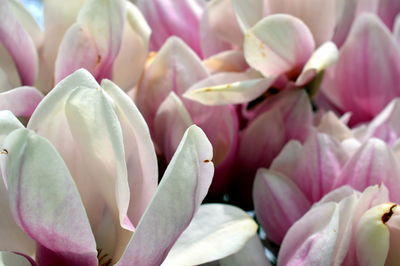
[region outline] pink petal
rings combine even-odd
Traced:
[[[393,29],[395,23],[395,19],[396,17],[400,12],[400,2],[396,0],[380,0],[378,6],[378,15],[385,24],[389,29]]]
[[[126,105],[133,105],[129,98],[119,89],[108,88],[107,92],[101,88],[87,70],[79,70],[62,81],[52,90],[40,104],[29,122],[28,127],[34,130],[48,139],[55,145],[68,166],[80,191],[88,216],[99,246],[106,253],[116,258],[121,255],[131,233],[132,225],[125,222],[130,202],[130,192],[128,179],[137,174],[135,189],[142,191],[134,196],[140,198],[137,202],[137,206],[132,203],[131,209],[138,212],[134,213],[139,216],[145,208],[155,188],[154,176],[148,176],[148,182],[141,183],[142,170],[144,173],[151,167],[150,173],[158,173],[154,169],[155,161],[154,150],[146,127],[144,127],[144,134],[140,137],[143,145],[135,146],[136,142],[132,142],[131,135],[125,141],[130,143],[129,148],[134,147],[125,153],[124,136],[129,124],[134,122],[138,132],[143,128],[144,121],[141,115],[137,120],[138,112],[133,106],[133,113],[128,113],[131,122],[127,123]],[[136,156],[138,149],[142,155],[141,159],[146,160],[149,166],[141,168],[135,167],[140,156]],[[128,176],[127,169],[128,162],[136,170]],[[143,146],[152,148],[143,153]],[[145,190],[142,185],[150,184]],[[112,153],[111,157],[103,156]],[[151,155],[146,157],[146,152]],[[120,90],[118,94],[115,90]],[[99,132],[98,128],[103,128]],[[150,165],[153,161],[154,165]]]
[[[164,101],[160,106],[156,114],[154,122],[156,144],[157,144],[161,152],[164,156],[167,162],[171,160],[181,140],[184,133],[189,126],[193,124],[192,120],[188,112],[180,99],[176,95],[173,91]]]
[[[301,141],[305,141],[310,134],[311,130],[312,118],[312,112],[311,108],[310,101],[307,94],[303,90],[291,92],[289,90],[287,94],[282,94],[282,100],[281,104],[285,104],[281,108],[281,112],[283,116],[285,127],[287,140],[296,139]]]
[[[335,203],[330,202],[313,208],[308,212],[296,223],[291,227],[282,243],[279,254],[278,261],[278,265],[305,265],[331,265],[336,241],[339,229],[339,206]]]
[[[278,14],[269,16],[260,21],[246,33],[244,45],[245,58],[250,66],[259,71],[266,77],[273,76],[278,76],[285,73],[290,77],[295,77],[300,73],[303,66],[311,55],[315,47],[314,40],[310,31],[302,21],[290,15]]]
[[[113,99],[115,110],[121,125],[123,135],[125,158],[127,166],[130,190],[130,204],[128,210],[128,216],[136,227],[140,218],[143,214],[155,192],[158,182],[158,177],[157,160],[153,143],[151,139],[149,129],[142,115],[126,94],[112,82],[104,79],[101,85],[104,89]]]
[[[376,186],[371,186],[364,190],[360,196],[357,204],[353,210],[352,219],[352,225],[354,229],[351,233],[351,237],[353,241],[350,242],[345,259],[343,262],[344,265],[356,265],[358,260],[356,252],[356,241],[354,241],[356,238],[356,227],[360,219],[365,212],[372,207],[380,204],[389,202],[389,197],[387,189],[384,185],[374,185]]]
[[[342,0],[337,2],[337,7],[336,22],[336,26],[332,40],[338,47],[341,47],[345,41],[349,32],[354,19],[356,15],[357,4],[365,1],[349,0]]]
[[[89,32],[78,24],[74,24],[69,28],[64,37],[61,43],[55,66],[55,83],[57,83],[75,71],[80,68],[84,68],[93,71],[96,66],[101,62],[101,57],[96,50],[96,44],[91,37]]]
[[[151,30],[145,19],[137,7],[130,2],[126,2],[127,11],[127,15],[121,42],[121,48],[115,60],[113,67],[113,81],[126,91],[134,87],[139,80],[144,68],[148,53]]]
[[[309,201],[298,187],[287,177],[277,172],[260,169],[257,173],[253,188],[253,198],[257,217],[264,229],[267,233],[267,237],[276,243],[280,244],[289,228],[308,211],[311,205]]]
[[[386,144],[377,139],[370,139],[359,149],[345,165],[337,182],[336,185],[348,184],[355,188],[355,189],[362,190],[371,185],[380,184],[384,184],[389,188],[390,194],[390,198],[397,203],[400,199],[397,192],[400,188],[400,169],[398,165],[398,162],[390,148],[386,146]]]
[[[61,265],[71,263],[75,265],[97,265],[96,250],[96,245],[83,204],[80,199],[79,193],[65,164],[55,149],[48,141],[25,129],[20,129],[13,132],[7,137],[3,146],[9,153],[1,157],[7,184],[11,210],[16,221],[23,230],[38,243],[39,251],[42,247],[46,251],[38,253],[38,264],[43,265],[51,265],[48,261],[57,262]],[[47,188],[51,183],[51,189]]]
[[[79,68],[84,67],[90,71],[99,81],[104,78],[111,78],[113,63],[118,54],[120,48],[125,18],[125,2],[121,0],[113,1],[106,1],[99,3],[93,0],[85,3],[78,15],[77,22],[68,29],[63,40],[60,45],[59,51],[56,62],[55,79],[56,83]]]
[[[19,74],[22,85],[33,85],[38,73],[38,58],[35,45],[31,37],[16,18],[8,1],[4,0],[0,0],[0,16],[2,19],[2,23],[0,23],[0,41],[5,47],[13,58]]]
[[[353,123],[369,120],[384,108],[389,101],[395,97],[400,95],[400,91],[398,85],[400,82],[400,49],[394,39],[384,25],[374,15],[366,14],[362,14],[356,21],[346,42],[340,52],[339,59],[335,66],[331,71],[330,77],[326,84],[324,92],[332,99],[339,101],[339,105],[343,108],[343,111],[349,111],[353,113],[352,119]]]
[[[249,28],[253,26],[260,20],[263,18],[264,5],[263,1],[259,0],[244,1],[238,0],[231,0],[235,13],[236,17],[238,21],[239,25],[243,32],[244,32]]]
[[[239,135],[239,128],[237,116],[235,109],[231,106],[222,106],[210,107],[187,101],[185,104],[192,118],[193,122],[201,128],[206,134],[213,146],[214,162],[216,169],[212,184],[210,188],[210,195],[221,196],[227,189],[228,184],[232,181],[231,173],[237,151]]]
[[[10,6],[16,18],[26,31],[31,37],[35,45],[37,51],[39,49],[43,42],[43,32],[40,25],[38,23],[35,19],[32,13],[28,10],[28,6],[26,6],[22,3],[18,1],[9,1],[11,5]]]
[[[287,140],[294,139],[305,141],[310,133],[312,121],[312,112],[309,98],[304,90],[287,90],[274,95],[270,96],[264,101],[249,110],[244,110],[244,115],[247,119],[252,120],[263,113],[271,110],[275,110],[281,113],[284,125],[285,125],[285,135]]]
[[[218,8],[225,2],[209,1],[206,6],[200,22],[200,39],[201,49],[203,54],[203,58],[207,58],[227,50],[231,50],[233,47],[228,40],[224,40],[215,24],[218,24],[221,17],[221,10]],[[231,25],[235,25],[235,20],[232,20],[233,17],[230,13],[228,23],[234,23]],[[222,9],[224,13],[227,9]],[[235,27],[236,31],[238,28],[236,25]]]
[[[20,87],[4,92],[0,93],[0,110],[9,110],[15,114],[13,115],[29,118],[32,114],[43,97],[43,94],[34,87]]]
[[[285,136],[284,133],[284,128],[281,115],[275,110],[264,113],[255,120],[241,133],[240,138],[238,153],[236,158],[234,174],[236,177],[235,191],[232,196],[237,200],[249,204],[251,195],[253,181],[258,168],[263,167],[268,167],[276,155],[277,155],[284,145]]]
[[[232,4],[230,0],[221,0],[219,1],[210,1],[202,18],[201,25],[201,46],[205,58],[225,50],[231,50],[232,45],[241,47],[243,42],[243,35],[236,19]]]
[[[274,159],[271,164],[270,169],[274,171],[279,172],[288,177],[294,176],[296,172],[298,166],[299,160],[302,156],[303,152],[303,147],[300,141],[292,140],[286,143],[286,144],[280,152]]]
[[[387,200],[387,192],[384,187],[373,186],[368,188],[362,193],[354,191],[344,192],[349,189],[340,189],[332,192],[325,197],[323,201],[318,203],[297,222],[289,230],[282,244],[278,263],[281,265],[359,265],[359,261],[356,256],[356,227],[364,213],[370,208]],[[371,242],[364,242],[366,244],[371,246]]]
[[[203,56],[200,47],[200,35],[199,31],[200,25],[200,21],[206,2],[202,0],[193,1],[187,0],[172,1],[154,0],[138,0],[138,7],[142,10],[143,14],[153,31],[151,38],[151,50],[158,51],[164,44],[167,39],[172,36],[176,36],[180,38],[200,56]]]
[[[315,202],[322,198],[326,194],[335,188],[338,176],[342,168],[346,158],[346,154],[340,147],[339,143],[327,135],[323,134],[317,134],[317,135],[310,137],[304,145],[301,153],[301,157],[298,158],[296,171],[290,177],[304,193],[311,202]]]
[[[127,212],[129,201],[129,187],[125,158],[122,129],[111,102],[104,91],[100,89],[91,88],[83,89],[75,89],[66,100],[64,110],[67,120],[68,126],[74,141],[75,147],[79,147],[79,151],[82,156],[82,159],[87,168],[86,177],[80,176],[82,180],[76,182],[81,186],[85,179],[94,178],[96,184],[91,184],[97,195],[105,201],[106,205],[114,211],[113,215],[120,218],[118,219],[122,225]],[[88,209],[88,214],[93,215],[96,210]],[[87,193],[82,193],[84,198]],[[74,176],[77,180],[79,176]]]
[[[20,1],[8,1],[9,3],[10,10],[17,21],[21,24],[22,28],[26,31],[32,40],[35,46],[35,50],[38,51],[43,41],[43,33],[39,26],[31,14]],[[12,55],[10,54],[5,46],[1,45],[0,52],[0,67],[7,74],[7,79],[11,84],[10,88],[4,87],[2,89],[10,89],[18,86],[22,86],[21,83],[20,75]],[[35,86],[38,80],[35,75]],[[35,56],[36,58],[36,51]]]
[[[212,56],[202,61],[210,72],[210,74],[215,74],[221,72],[243,72],[247,70],[248,66],[246,62],[242,51],[234,50],[230,50],[221,52]]]
[[[145,118],[151,130],[153,126],[153,120],[159,106],[171,91],[179,96],[183,94],[190,86],[198,81],[207,77],[208,73],[200,60],[194,52],[181,40],[175,37],[170,37],[154,58],[152,62],[145,71],[137,90],[135,100],[139,109]]]
[[[43,44],[40,60],[40,70],[38,83],[37,87],[42,91],[46,93],[52,89],[55,83],[54,82],[55,64],[60,44],[62,41],[66,32],[73,23],[74,25],[79,12],[85,1],[81,0],[71,0],[60,5],[58,0],[47,0],[43,2],[44,33]]]
[[[366,142],[369,138],[374,137],[378,138],[382,140],[390,146],[394,145],[400,136],[400,125],[397,118],[399,117],[400,113],[400,99],[395,99],[389,103],[382,112],[379,113],[368,125],[366,133],[362,140]]]
[[[153,199],[141,220],[122,258],[116,265],[158,265],[164,260],[172,246],[189,224],[206,194],[212,178],[213,173],[212,154],[212,147],[204,133],[198,127],[192,126],[186,132],[172,160],[168,167]]]
[[[239,157],[238,159],[241,165],[254,171],[261,166],[268,166],[273,159],[283,146],[285,137],[284,134],[284,126],[282,122],[282,118],[278,111],[273,110],[269,112],[266,112],[258,117],[241,133],[240,140]]]
[[[348,128],[346,124],[342,121],[331,111],[328,112],[322,116],[318,126],[318,132],[326,134],[331,136],[335,138],[336,140],[341,141],[353,137],[353,132]]]
[[[362,1],[358,1],[357,4],[356,16],[358,16],[363,13],[376,13],[378,8],[378,5],[381,0],[366,0]]]
[[[400,15],[397,15],[395,21],[395,23],[393,29],[393,34],[396,39],[397,42],[400,43]]]
[[[0,250],[8,250],[30,254],[34,253],[35,244],[33,240],[20,229],[14,220],[10,208],[10,203],[7,192],[7,188],[6,188],[3,175],[0,172],[0,213],[2,214],[2,218],[0,220]],[[7,111],[0,111],[0,145],[2,145],[5,138],[13,131],[19,129],[24,127],[15,116],[11,112]]]
[[[336,17],[336,9],[339,1],[329,0],[321,2],[318,0],[305,0],[301,1],[283,0],[271,0],[273,1],[268,1],[269,5],[269,10],[272,14],[277,13],[284,13],[289,14],[298,18],[304,22],[310,30],[315,39],[315,40],[318,45],[331,39],[335,27]]]

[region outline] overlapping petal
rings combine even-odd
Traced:
[[[32,114],[39,103],[43,98],[43,94],[34,87],[19,87],[14,89],[0,93],[0,110],[9,110],[15,114],[13,115],[29,118]]]
[[[104,78],[111,78],[113,63],[118,54],[121,43],[125,18],[125,1],[119,0],[115,1],[104,0],[100,1],[87,1],[80,10],[77,18],[77,22],[71,26],[65,34],[64,38],[60,45],[55,68],[55,82],[57,83],[64,78],[79,68],[84,67],[90,71],[99,81]]]
[[[0,23],[0,41],[7,50],[13,59],[19,74],[20,81],[22,85],[33,85],[38,73],[38,57],[35,45],[31,37],[16,17],[11,7],[12,4],[6,0],[2,0],[0,4],[0,15],[3,19],[3,23]]]
[[[311,55],[315,47],[315,43],[312,35],[309,29],[302,21],[295,17],[283,14],[278,14],[269,16],[260,21],[246,32],[244,44],[244,49],[245,57],[249,65],[262,73],[265,77],[278,76],[285,73],[291,77],[296,76],[300,73],[303,66],[307,61]]]
[[[354,24],[347,40],[340,52],[338,61],[328,77],[325,85],[324,92],[344,111],[348,111],[352,112],[352,119],[353,123],[369,120],[378,113],[395,97],[399,96],[400,92],[397,85],[400,81],[400,48],[393,37],[385,26],[374,15],[368,14],[364,14],[359,16]]]
[[[242,249],[250,237],[256,233],[257,226],[251,218],[243,211],[236,207],[220,204],[206,204],[200,206],[198,211],[187,229],[182,234],[172,248],[162,266],[173,265],[195,265],[224,258]],[[264,256],[262,251],[256,250],[260,253],[254,252],[259,257]],[[236,261],[232,257],[231,261]]]
[[[212,176],[214,171],[212,160],[212,147],[205,135],[198,127],[192,126],[186,132],[164,175],[156,193],[146,211],[140,221],[132,238],[129,243],[125,253],[117,264],[118,266],[135,264],[142,265],[153,265],[160,264],[165,258],[175,242],[189,224],[197,211],[201,202],[205,196],[211,183]],[[160,217],[163,222],[161,225],[159,221]]]
[[[78,192],[65,164],[52,145],[43,138],[26,129],[18,129],[9,134],[2,146],[8,153],[2,155],[2,167],[10,202],[10,207],[14,218],[20,227],[38,243],[37,260],[42,265],[54,265],[54,263],[72,263],[76,265],[97,265],[97,254],[95,242],[86,213]],[[47,168],[40,167],[47,164]],[[51,185],[51,189],[44,188]]]

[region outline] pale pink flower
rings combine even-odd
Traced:
[[[212,146],[202,130],[193,125],[187,129],[158,187],[157,162],[147,125],[135,106],[125,93],[109,80],[103,80],[101,87],[86,70],[79,70],[60,82],[44,99],[36,109],[26,130],[9,111],[0,112],[1,134],[0,144],[1,148],[0,161],[2,180],[0,184],[0,208],[3,215],[0,231],[1,239],[9,239],[0,243],[0,250],[17,252],[29,256],[35,255],[38,265],[94,265],[112,263],[116,265],[155,265],[198,264],[220,259],[239,251],[255,233],[256,225],[244,212],[234,207],[216,204],[199,206],[211,183],[214,170],[212,160]],[[7,253],[13,261],[22,259]]]

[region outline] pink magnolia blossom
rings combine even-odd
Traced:
[[[238,0],[231,0],[233,6],[239,23],[244,30],[253,26],[265,16],[279,13],[288,14],[299,18],[309,27],[318,45],[328,41],[332,41],[340,47],[346,39],[352,24],[357,16],[365,12],[377,14],[387,26],[389,29],[393,29],[395,23],[395,19],[400,10],[400,4],[395,0],[372,0],[368,1],[346,0],[331,0],[327,1],[313,0],[306,0],[302,1],[292,0],[254,0],[245,2]]]
[[[176,1],[170,0],[165,1],[155,0],[138,0],[138,5],[149,24],[152,30],[152,34],[150,42],[150,49],[153,51],[158,51],[170,37],[175,36],[181,39],[201,58],[206,58],[225,51],[242,47],[243,35],[238,25],[232,4],[230,0],[216,0],[212,1],[198,0],[180,0]]]
[[[39,28],[29,13],[23,8],[22,4],[17,1],[2,0],[0,4],[0,14],[3,19],[0,25],[0,43],[5,47],[1,50],[0,57],[0,72],[5,73],[5,77],[2,77],[1,85],[7,84],[12,87],[19,86],[33,86],[39,71],[39,59],[37,49],[40,40],[39,33]],[[27,29],[25,25],[31,25]],[[4,90],[6,88],[0,88],[0,90]]]
[[[46,93],[57,83],[62,79],[80,68],[85,68],[91,72],[99,82],[104,78],[112,79],[126,90],[131,89],[137,82],[141,74],[147,55],[149,38],[151,31],[139,10],[131,3],[125,0],[109,1],[92,1],[72,0],[60,6],[58,1],[49,0],[44,2],[44,30],[40,29],[32,17],[17,0],[3,0],[0,11],[5,19],[0,24],[0,41],[6,49],[2,50],[0,54],[0,73],[5,73],[5,78],[0,75],[0,84],[9,87],[28,86],[34,86]]]
[[[274,160],[268,170],[260,169],[257,174],[253,190],[253,196],[255,208],[260,221],[272,241],[280,243],[291,225],[297,221],[312,205],[334,189],[347,184],[360,191],[371,185],[380,184],[385,184],[390,192],[390,200],[396,202],[400,200],[398,192],[400,177],[399,159],[396,149],[392,148],[380,139],[370,138],[362,142],[354,138],[350,129],[342,129],[341,134],[333,135],[318,133],[313,134],[302,144],[297,141],[290,141]],[[346,136],[342,139],[338,139],[337,136]],[[327,132],[326,122],[323,128]],[[286,195],[290,195],[289,200]]]
[[[251,196],[255,174],[260,167],[270,167],[271,164],[281,151],[285,144],[291,140],[305,141],[308,137],[312,130],[312,111],[307,94],[302,90],[289,90],[269,97],[261,104],[257,106],[251,111],[246,111],[248,122],[246,126],[241,131],[239,137],[239,146],[235,162],[234,174],[235,178],[235,183],[232,190],[231,195],[235,202],[247,205],[251,205]]]
[[[0,164],[2,179],[0,183],[0,207],[3,217],[0,226],[1,239],[10,239],[0,243],[0,250],[11,251],[28,256],[34,255],[38,265],[100,265],[112,263],[116,265],[155,265],[198,264],[220,259],[239,251],[255,233],[256,225],[244,212],[234,207],[217,204],[199,206],[208,191],[214,170],[212,159],[212,147],[202,130],[193,125],[187,129],[160,183],[157,188],[157,166],[154,150],[146,123],[128,96],[112,82],[104,80],[100,86],[87,71],[79,70],[60,82],[40,103],[25,129],[9,111],[0,112],[1,144]],[[12,254],[1,252],[13,260],[25,259]],[[193,250],[193,246],[202,248]]]
[[[176,36],[182,39],[187,44],[200,56],[202,55],[200,44],[200,22],[205,8],[206,2],[202,0],[192,0],[166,1],[153,0],[149,1],[138,1],[138,6],[152,29],[152,33],[150,41],[150,49],[153,51],[158,51],[169,37]]]
[[[242,73],[238,73],[236,77],[224,80],[220,79],[220,85],[208,84],[202,81],[195,85],[185,93],[184,97],[209,105],[216,105],[246,103],[250,102],[267,93],[269,88],[274,88],[280,90],[298,88],[302,88],[310,84],[315,79],[329,66],[335,62],[337,55],[337,47],[331,42],[325,43],[315,50],[316,45],[312,34],[310,30],[302,21],[295,17],[283,14],[275,14],[264,18],[246,31],[243,45],[244,55],[246,61],[252,69],[257,71],[248,72],[246,77],[241,77]]]
[[[339,58],[336,64],[327,72],[323,87],[323,91],[328,97],[332,101],[343,111],[352,113],[352,124],[370,120],[382,110],[391,100],[400,95],[399,85],[400,81],[400,47],[394,37],[380,20],[376,16],[369,14],[363,14],[357,18],[346,41],[340,50]]]
[[[398,261],[399,225],[399,218],[400,210],[397,204],[389,201],[386,189],[384,185],[369,187],[362,193],[352,190],[347,187],[340,188],[327,195],[304,215],[301,219],[292,226],[283,241],[278,260],[279,265],[397,265]]]
[[[159,153],[168,162],[171,158],[183,133],[190,124],[196,124],[204,130],[214,147],[214,161],[216,165],[216,174],[210,192],[211,194],[220,195],[224,192],[229,181],[229,175],[237,148],[238,130],[237,115],[232,105],[211,107],[182,98],[182,94],[186,92],[192,84],[208,77],[209,73],[204,64],[192,50],[180,39],[172,36],[164,45],[156,55],[150,61],[137,88],[132,92],[132,96],[146,120],[148,124]]]
[[[390,146],[397,150],[398,144],[398,140],[400,137],[400,129],[397,117],[399,116],[400,106],[399,98],[395,98],[379,113],[368,123],[362,123],[357,126],[352,128],[348,126],[348,121],[352,114],[348,113],[341,118],[339,118],[331,111],[324,114],[321,117],[317,127],[318,132],[329,134],[337,140],[342,141],[351,138],[355,138],[362,143],[371,138],[376,138],[380,139]]]
[[[138,80],[142,71],[147,54],[149,36],[151,31],[139,10],[132,4],[124,0],[116,1],[103,1],[99,3],[96,1],[87,1],[83,4],[78,4],[82,7],[74,15],[74,23],[70,23],[66,29],[65,33],[59,37],[59,46],[58,51],[54,51],[54,44],[49,41],[49,47],[44,44],[49,50],[49,56],[53,56],[55,63],[54,73],[55,82],[57,82],[67,75],[78,69],[83,67],[90,71],[99,82],[104,78],[112,79],[118,84],[126,90],[134,86]],[[57,6],[51,2],[48,2],[50,16],[54,16],[59,11]],[[58,29],[50,26],[48,30],[53,32]],[[52,18],[57,21],[64,19],[62,18]],[[50,70],[54,69],[50,64]],[[49,24],[52,22],[49,17]]]

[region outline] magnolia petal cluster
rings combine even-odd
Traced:
[[[208,191],[213,175],[212,147],[202,130],[194,125],[186,131],[159,185],[157,186],[157,163],[149,132],[143,118],[128,97],[112,82],[104,80],[101,87],[87,71],[79,70],[59,83],[43,100],[35,110],[26,128],[8,111],[2,111],[0,120],[2,132],[1,147],[2,201],[1,205],[5,218],[1,225],[1,233],[15,240],[11,242],[2,242],[0,249],[16,252],[27,257],[34,255],[37,265],[96,265],[101,264],[130,265],[134,262],[140,265],[157,265],[163,262],[183,231],[184,241],[209,248],[207,237],[212,236],[212,244],[224,243],[225,249],[212,253],[196,254],[186,245],[169,255],[169,260],[182,262],[188,259],[181,256],[182,252],[198,263],[221,259],[241,249],[257,228],[251,218],[238,208],[220,204],[199,206]],[[203,220],[215,209],[219,210],[213,220]],[[198,219],[206,230],[202,230],[195,226]],[[227,233],[232,235],[235,241],[228,240]],[[15,261],[24,259],[14,256]]]
[[[399,240],[400,166],[399,84],[400,78],[400,5],[398,0],[247,0],[71,0],[61,4],[56,0],[37,1],[36,11],[26,1],[0,0],[0,214],[0,265],[95,265],[104,266],[155,265],[397,265]]]
[[[300,219],[293,226],[286,235],[281,247],[279,261],[279,265],[312,265],[316,264],[331,265],[396,265],[398,261],[398,254],[396,247],[399,240],[398,224],[399,208],[397,204],[389,201],[387,191],[384,186],[369,187],[362,193],[354,191],[345,191],[350,189],[339,189],[327,195]],[[315,224],[317,218],[319,223]]]

